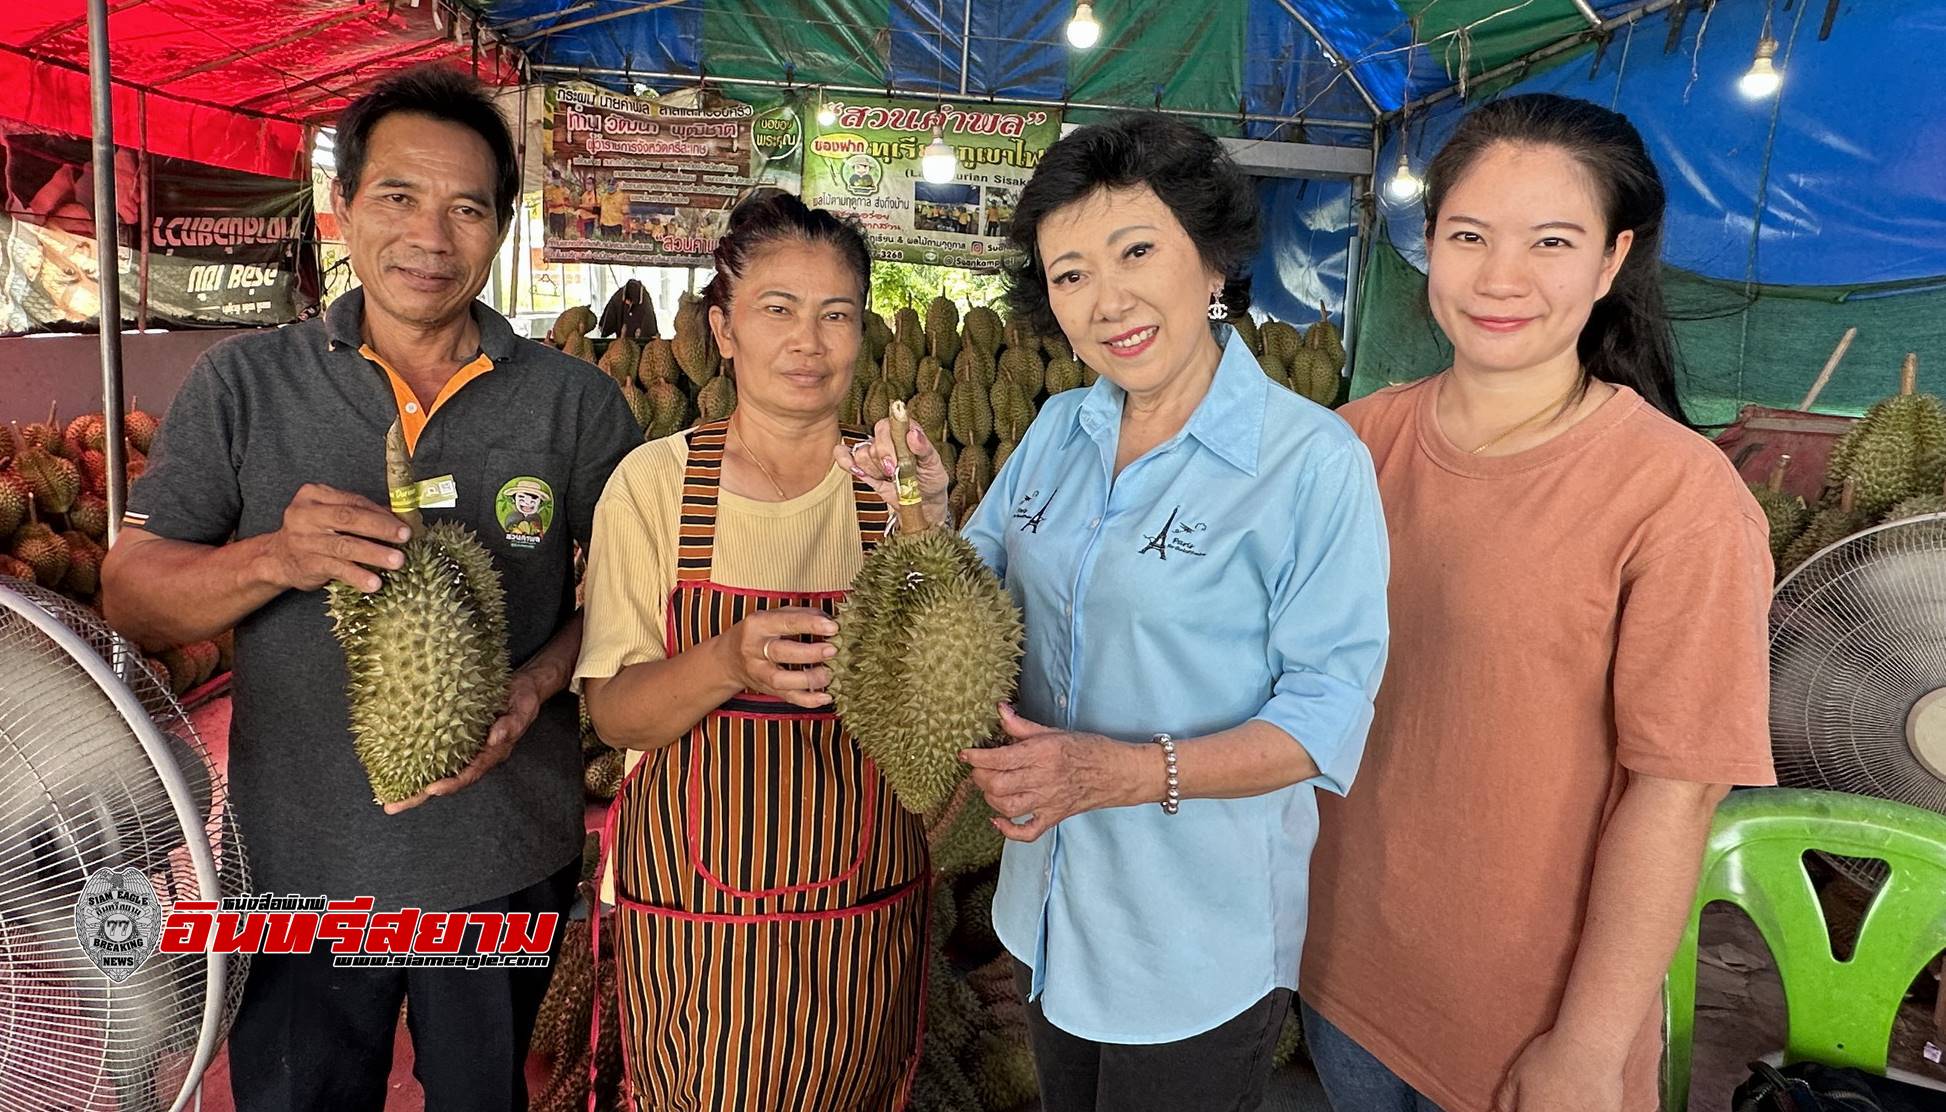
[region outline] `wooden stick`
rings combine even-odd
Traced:
[[[1902,363],[1901,378],[1901,394],[1908,396],[1916,392],[1917,359],[1916,353],[1909,352]]]
[[[917,474],[917,466],[908,443],[909,416],[904,400],[893,400],[889,407],[890,430],[897,459],[896,485],[899,495],[898,528],[901,533],[911,535],[926,531],[928,526],[924,519],[922,501]]]
[[[1854,326],[1847,329],[1824,366],[1821,372],[1798,407],[1799,410],[1809,410],[1828,382],[1857,334],[1858,329]]]

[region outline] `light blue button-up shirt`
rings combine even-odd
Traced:
[[[1017,709],[1034,722],[1145,744],[1156,731],[1191,739],[1261,718],[1301,742],[1321,771],[1316,779],[1243,800],[1185,799],[1173,817],[1154,804],[1099,810],[1070,817],[1032,843],[1007,842],[993,913],[995,929],[1008,951],[1032,968],[1032,992],[1057,1028],[1094,1041],[1141,1044],[1176,1041],[1215,1028],[1278,987],[1295,988],[1305,928],[1309,862],[1317,827],[1314,785],[1346,792],[1361,757],[1386,654],[1389,553],[1373,467],[1361,442],[1338,416],[1267,380],[1246,344],[1232,334],[1208,392],[1179,433],[1113,475],[1124,393],[1108,379],[1050,398],[962,531],[1023,607],[1027,637]],[[1196,749],[1184,746],[1179,761],[1192,779]]]

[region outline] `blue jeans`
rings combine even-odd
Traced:
[[[1334,1112],[1441,1112],[1440,1108],[1406,1083],[1363,1047],[1300,1000],[1305,1045]]]

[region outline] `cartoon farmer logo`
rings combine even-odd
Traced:
[[[554,496],[548,484],[536,477],[520,476],[508,481],[499,491],[495,503],[496,516],[505,531],[506,540],[517,548],[533,548],[539,544],[551,526],[555,511]]]

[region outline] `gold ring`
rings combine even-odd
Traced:
[[[775,640],[775,636],[766,640],[761,650],[763,658],[768,662],[775,663],[770,654],[770,649],[771,643]]]

